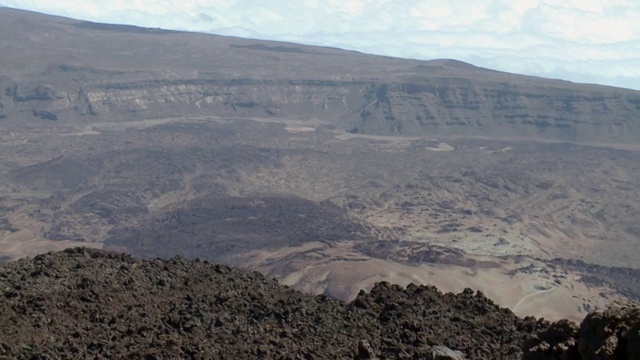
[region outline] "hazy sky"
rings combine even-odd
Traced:
[[[140,26],[197,31],[254,38],[290,41],[352,49],[375,54],[424,59],[453,58],[469,62],[475,65],[506,71],[585,82],[599,83],[640,89],[640,1],[635,0],[326,0],[17,0],[0,0],[0,5],[31,10],[99,22],[134,24]]]

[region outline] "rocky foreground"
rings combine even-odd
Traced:
[[[458,294],[442,294],[435,287],[410,286],[405,289],[385,283],[378,284],[368,293],[361,292],[353,302],[345,303],[322,296],[313,297],[285,287],[257,273],[207,263],[176,258],[169,260],[140,260],[124,254],[83,248],[75,248],[0,265],[0,358],[129,358],[133,359],[178,358],[207,359],[211,358],[354,359],[392,358],[423,359],[640,359],[640,308],[634,305],[621,305],[588,315],[579,327],[567,321],[553,323],[530,317],[522,319],[478,293],[468,290]]]

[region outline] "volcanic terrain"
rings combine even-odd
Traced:
[[[0,9],[0,83],[0,262],[76,246],[121,250],[145,258],[183,256],[254,269],[305,292],[349,300],[383,280],[397,284],[434,285],[445,292],[475,288],[517,314],[580,320],[589,312],[619,299],[640,299],[640,144],[640,91],[501,73],[452,60],[419,61],[374,56],[336,49],[85,22],[9,9]]]
[[[259,358],[264,359],[522,359],[637,359],[640,354],[640,307],[620,303],[603,312],[592,313],[578,326],[565,320],[554,323],[532,317],[518,318],[509,310],[496,305],[482,294],[468,289],[458,294],[443,294],[434,287],[412,285],[406,288],[379,282],[369,293],[362,292],[348,304],[321,295],[313,297],[282,286],[258,273],[181,258],[141,260],[122,254],[92,249],[76,248],[0,265],[0,357],[24,359],[73,358],[105,358],[156,359],[160,358],[225,359]]]

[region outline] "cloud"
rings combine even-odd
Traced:
[[[352,0],[180,0],[108,0],[58,0],[54,2],[35,0],[2,0],[5,6],[20,8],[93,21],[132,24],[142,26],[195,31],[264,39],[290,41],[352,49],[376,54],[424,59],[453,58],[500,70],[584,82],[592,82],[640,89],[640,2],[633,0]]]

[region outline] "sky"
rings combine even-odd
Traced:
[[[419,59],[451,58],[468,62],[477,66],[523,74],[640,89],[640,1],[635,0],[317,0],[28,0],[0,0],[0,6],[13,7],[97,22],[127,24],[168,29],[195,31],[260,39],[278,40],[351,49],[373,54]]]

